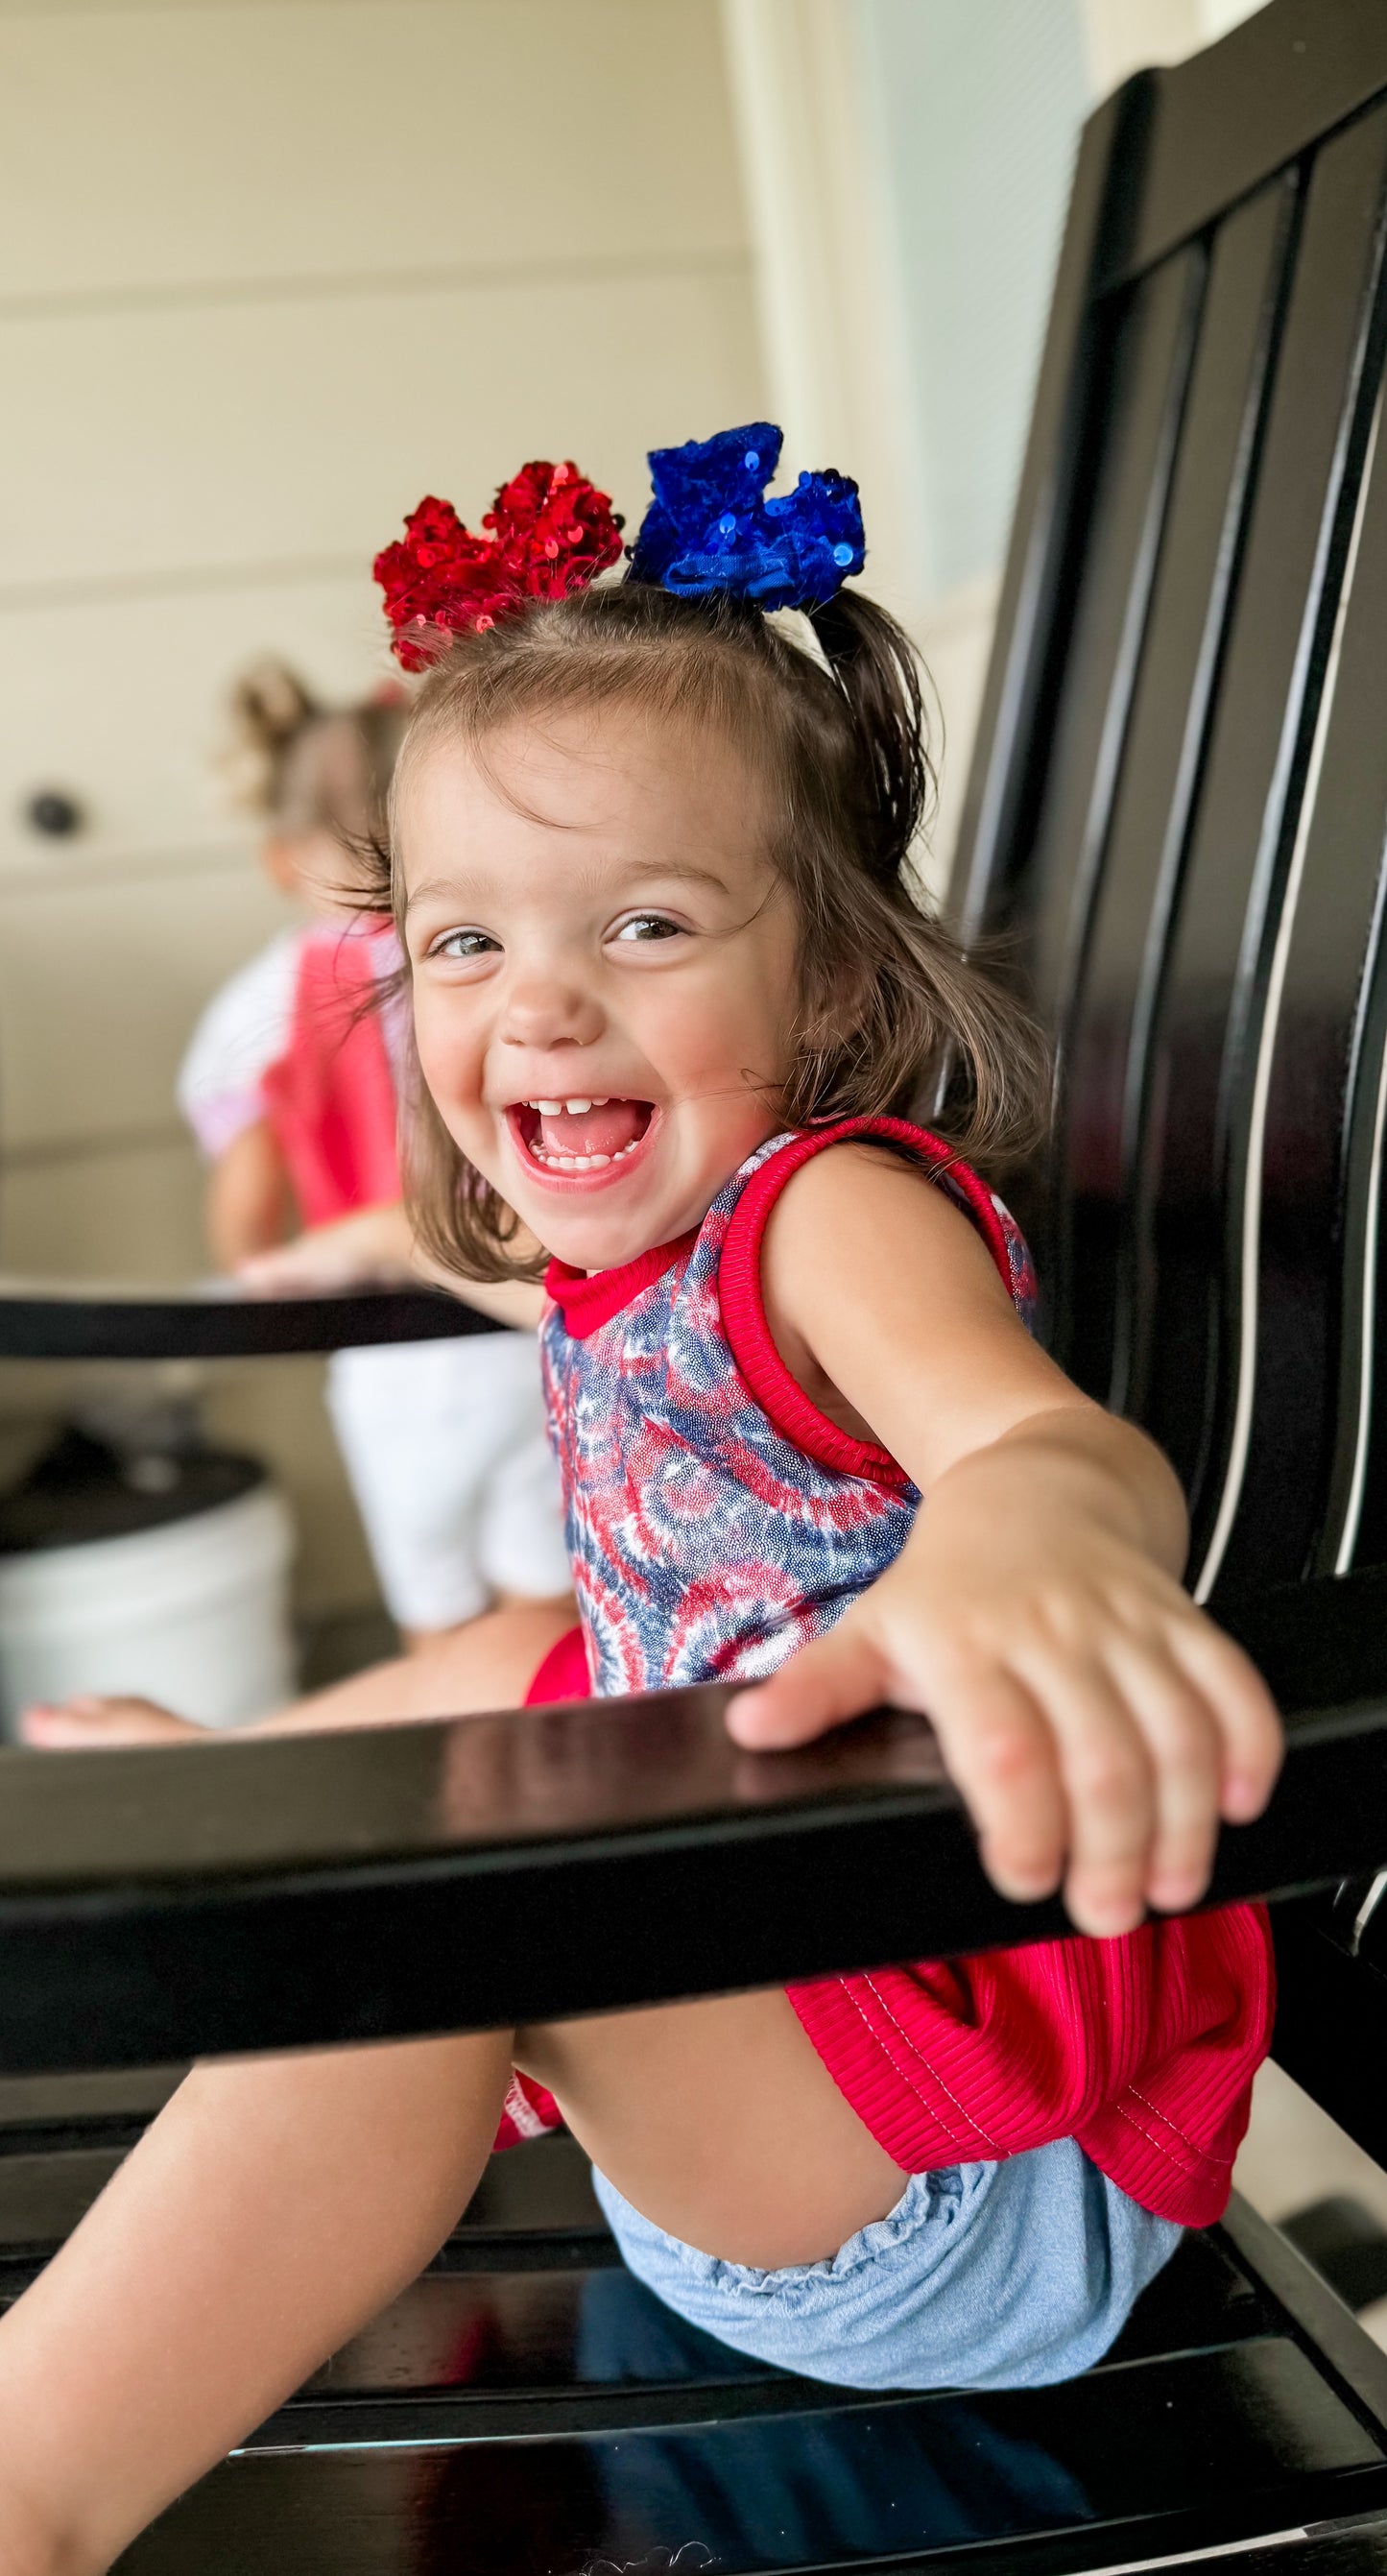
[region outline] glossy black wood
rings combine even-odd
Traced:
[[[682,2533],[733,2566],[803,2565],[860,2564],[878,2534],[924,2541],[903,2563],[954,2568],[960,2546],[1052,2576],[1111,2558],[1115,2520],[1137,2554],[1282,2526],[1291,2514],[1334,2516],[1380,2495],[1387,2365],[1292,2252],[1238,2208],[1228,2227],[1186,2241],[1098,2370],[1072,2389],[1006,2399],[883,2400],[803,2382],[735,2357],[670,2315],[620,2269],[598,2220],[581,2263],[566,2259],[573,2219],[594,2212],[578,2150],[562,2137],[493,2160],[472,2208],[429,2272],[338,2354],[124,2563],[168,2567],[172,2548],[218,2575],[267,2567],[277,2547],[306,2569],[506,2565],[587,2568],[592,2552],[673,2546],[667,2512],[692,2509]],[[0,2278],[12,2295],[28,2268],[8,2241],[0,2188]],[[785,2525],[788,2557],[767,2552],[767,2496]],[[1154,2447],[1143,2430],[1147,2409],[1162,2417]],[[16,2133],[32,2153],[41,2124]],[[251,2461],[276,2477],[241,2475]],[[451,2261],[468,2243],[479,2261]]]
[[[1057,1352],[1094,1393],[1145,1420],[1171,1453],[1193,1497],[1195,1577],[1214,1596],[1387,1558],[1387,1342],[1377,1283],[1383,1053],[1381,655],[1381,494],[1374,448],[1387,327],[1383,256],[1387,147],[1387,13],[1279,0],[1206,57],[1138,81],[1087,135],[1052,324],[1065,387],[1042,380],[959,860],[965,922],[1012,933],[1061,1056],[1055,1153],[1015,1190],[1051,1285],[1046,1319]]]
[[[1149,1308],[1150,1282],[1135,1275],[1149,1237],[1149,1212],[1136,1203],[1151,1102],[1151,1043],[1165,987],[1169,933],[1183,885],[1191,825],[1223,655],[1229,604],[1241,567],[1248,491],[1260,450],[1272,357],[1277,346],[1303,194],[1295,173],[1274,182],[1232,216],[1213,244],[1205,303],[1120,766],[1104,804],[1103,866],[1090,872],[1086,921],[1069,927],[1070,950],[1083,960],[1061,1023],[1062,1077],[1040,1259],[1056,1284],[1050,1300],[1053,1340],[1076,1377],[1096,1396],[1125,1410],[1134,1399],[1132,1328],[1137,1307]]]
[[[1380,2165],[1387,2162],[1387,1961],[1354,1951],[1347,1927],[1321,1899],[1278,1909],[1275,1926],[1278,1996],[1274,2052],[1278,2062]]]
[[[542,2301],[518,2302],[498,2272],[480,2286],[483,2305],[433,2318],[421,2343],[401,2302],[130,2553],[138,2571],[176,2565],[178,2549],[217,2572],[258,2568],[272,2533],[293,2537],[298,2565],[586,2569],[600,2552],[621,2564],[714,2564],[731,2569],[962,2566],[962,2556],[1045,2576],[1111,2563],[1117,2539],[1127,2560],[1384,2511],[1387,2363],[1293,2252],[1236,2202],[1227,2228],[1185,2243],[1102,2365],[1068,2388],[991,2397],[895,2399],[811,2387],[725,2358],[617,2271],[542,2286]],[[381,2387],[379,2355],[405,2367]]]
[[[249,2450],[217,2471],[127,2555],[132,2576],[194,2565],[218,2571],[258,2569],[272,2532],[305,2576],[348,2576],[396,2565],[402,2532],[417,2569],[463,2563],[476,2576],[584,2568],[593,2557],[658,2566],[657,2549],[743,2576],[759,2571],[958,2563],[1080,2568],[1111,2561],[1114,2521],[1131,2557],[1187,2547],[1192,2537],[1277,2530],[1312,2508],[1320,2517],[1387,2504],[1387,2469],[1381,2441],[1288,2335],[1099,2371],[1063,2390],[821,2405],[810,2411],[548,2440],[535,2428],[521,2448],[418,2420],[414,2446],[407,2406],[396,2412],[398,2449],[329,2447],[293,2458]]]
[[[1351,1562],[1357,1538],[1354,1462],[1372,1317],[1378,1110],[1387,1037],[1387,962],[1383,955],[1383,854],[1387,841],[1387,745],[1381,720],[1382,673],[1387,666],[1387,446],[1374,423],[1371,469],[1362,484],[1338,636],[1326,678],[1315,784],[1307,800],[1283,940],[1279,1003],[1268,1053],[1259,1188],[1254,1193],[1256,1282],[1240,1353],[1248,1425],[1237,1506],[1221,1566],[1221,1581],[1246,1586]]]
[[[0,1279],[0,1357],[30,1360],[134,1360],[251,1358],[496,1331],[504,1328],[453,1298],[432,1290],[366,1289],[342,1296],[284,1299],[245,1295],[217,1281],[174,1290],[29,1281],[13,1275]]]
[[[1106,860],[1113,794],[1122,758],[1207,282],[1207,258],[1195,245],[1137,286],[1112,324],[1105,448],[1089,497],[1090,546],[1073,617],[1064,694],[1053,739],[1045,805],[1027,863],[1027,927],[1032,927],[1030,975],[1042,1012],[1060,1032],[1083,972],[1093,894]]]
[[[1381,94],[1383,29],[1379,0],[1281,0],[1258,12],[1216,46],[1171,69],[1141,72],[1133,84],[1143,95],[1139,165],[1128,171],[1127,220],[1097,281],[1106,289],[1147,271],[1193,235],[1204,232],[1272,175],[1309,152]]]
[[[744,1756],[726,1737],[723,1692],[711,1689],[443,1722],[196,1748],[0,1758],[0,2067],[19,2072],[507,2024],[1053,1936],[1066,1925],[1060,1904],[1008,1905],[982,1873],[964,1813],[924,1721],[889,1713],[790,1756]],[[1264,1818],[1222,1836],[1210,1897],[1288,1893],[1376,1867],[1387,1850],[1387,1704],[1380,1677],[1386,1578],[1364,1576],[1247,1604],[1239,1625],[1286,1704],[1289,1744],[1282,1780]]]
[[[1156,1035],[1150,1118],[1143,1143],[1152,1216],[1153,1295],[1133,1326],[1138,1407],[1171,1455],[1191,1496],[1198,1562],[1212,1536],[1232,1440],[1241,1350],[1243,1263],[1259,1051],[1267,993],[1356,509],[1357,480],[1376,402],[1387,316],[1381,291],[1384,194],[1387,190],[1387,109],[1379,109],[1325,147],[1312,171],[1248,532]]]

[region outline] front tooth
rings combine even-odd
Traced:
[[[542,1115],[561,1115],[565,1104],[555,1100],[535,1100],[528,1105]]]
[[[591,1110],[594,1105],[593,1101],[589,1099],[570,1099],[564,1105],[568,1114],[575,1115],[584,1114]]]

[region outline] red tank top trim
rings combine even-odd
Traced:
[[[551,1257],[547,1266],[543,1284],[547,1295],[560,1310],[566,1331],[576,1339],[585,1339],[664,1275],[697,1242],[697,1228],[681,1237],[651,1249],[624,1264],[589,1275]]]
[[[805,1394],[782,1359],[766,1321],[760,1281],[761,1252],[767,1220],[787,1183],[804,1164],[831,1146],[847,1141],[875,1142],[897,1148],[928,1172],[944,1175],[986,1242],[1010,1295],[1012,1282],[1006,1236],[989,1191],[942,1139],[898,1119],[847,1120],[796,1137],[751,1177],[731,1216],[717,1274],[723,1328],[735,1361],[758,1404],[779,1432],[820,1465],[901,1491],[909,1488],[909,1477],[885,1448],[860,1439],[834,1424]]]

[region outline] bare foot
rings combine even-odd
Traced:
[[[166,1744],[208,1740],[208,1730],[144,1699],[80,1694],[61,1704],[35,1703],[21,1713],[17,1724],[21,1742],[38,1749],[89,1749],[128,1745]]]

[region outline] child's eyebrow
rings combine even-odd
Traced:
[[[436,900],[456,901],[460,891],[455,881],[447,879],[424,880],[407,891],[403,910],[406,917],[421,903]]]
[[[621,885],[669,882],[703,885],[719,893],[728,892],[728,880],[714,869],[675,859],[658,858],[623,864],[618,873]],[[408,891],[404,907],[405,918],[420,904],[433,901],[457,902],[462,899],[465,891],[455,878],[425,880]],[[582,874],[580,866],[573,872]]]
[[[715,870],[689,862],[661,858],[643,862],[634,862],[619,871],[623,879],[639,882],[671,881],[702,884],[723,892],[728,890],[728,880]]]

